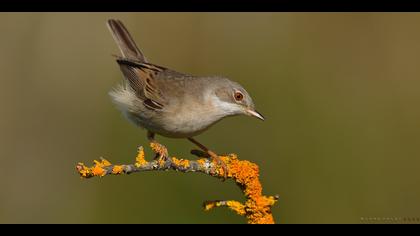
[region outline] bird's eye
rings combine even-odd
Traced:
[[[234,93],[234,97],[236,101],[242,101],[244,96],[243,95],[242,93],[237,91],[237,92]]]

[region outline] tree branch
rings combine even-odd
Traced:
[[[262,187],[259,178],[259,169],[257,165],[248,161],[239,160],[235,154],[220,157],[222,161],[227,167],[227,174],[225,175],[224,170],[221,165],[223,163],[218,163],[207,158],[203,158],[196,160],[191,160],[179,159],[175,157],[170,158],[150,161],[145,160],[145,156],[143,148],[139,146],[135,164],[119,165],[115,165],[102,158],[98,162],[95,159],[93,167],[88,167],[81,163],[77,164],[76,169],[82,178],[90,178],[96,176],[102,177],[108,175],[112,175],[129,174],[134,172],[174,170],[181,172],[199,172],[222,179],[226,176],[234,180],[243,192],[246,198],[245,203],[231,200],[227,201],[223,200],[211,201],[204,202],[204,209],[209,210],[213,208],[223,206],[229,208],[238,214],[247,217],[248,223],[255,224],[273,224],[274,220],[271,212],[271,208],[278,199],[278,196],[266,196],[262,195]]]

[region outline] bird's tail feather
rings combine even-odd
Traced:
[[[143,62],[147,62],[147,60],[144,56],[143,54],[137,46],[130,34],[124,25],[120,20],[110,19],[107,21],[107,25],[112,34],[113,37],[119,48],[121,52],[122,56],[128,59]]]

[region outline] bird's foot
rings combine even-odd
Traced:
[[[209,159],[215,162],[215,164],[216,164],[214,169],[220,173],[217,174],[219,174],[223,177],[223,181],[225,181],[227,179],[228,175],[228,168],[225,162],[215,153],[209,150],[207,152],[200,150],[191,150],[191,154],[196,156]],[[220,166],[221,170],[217,170]]]
[[[228,168],[226,164],[218,155],[211,151],[208,151],[208,153],[210,157],[211,160],[216,162],[216,166],[214,167],[218,168],[220,167],[221,169],[222,170],[218,169],[219,174],[222,176],[223,176],[223,181],[225,181],[227,179],[228,175]],[[221,171],[223,173],[220,173]]]
[[[216,158],[212,157],[212,160],[216,161],[218,167],[220,167],[222,171],[223,172],[218,174],[220,174],[224,177],[223,178],[222,180],[225,181],[228,177],[228,168],[225,162],[219,157]]]
[[[155,142],[151,142],[150,145],[151,149],[156,153],[156,155],[154,159],[158,161],[166,161],[169,157],[167,148],[163,145],[159,143]]]

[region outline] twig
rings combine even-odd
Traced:
[[[246,198],[245,203],[231,200],[227,201],[222,200],[214,201],[208,201],[204,203],[204,209],[209,210],[216,207],[224,206],[229,208],[238,214],[247,217],[248,223],[257,224],[273,224],[274,220],[271,212],[271,208],[278,199],[278,196],[266,196],[262,195],[262,187],[259,178],[259,169],[257,165],[248,161],[239,160],[234,153],[229,155],[220,157],[222,161],[227,167],[227,178],[233,179],[242,190]],[[77,164],[76,169],[82,178],[89,178],[97,176],[128,174],[135,172],[173,170],[181,172],[200,172],[215,177],[223,179],[225,176],[221,163],[204,158],[196,160],[191,160],[179,159],[175,157],[164,159],[150,161],[146,161],[143,148],[139,146],[135,164],[115,165],[102,158],[99,162],[95,160],[93,167],[88,167],[81,163]]]

